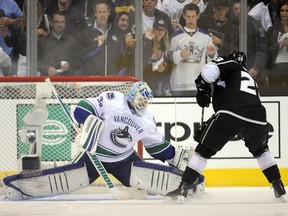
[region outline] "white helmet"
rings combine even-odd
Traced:
[[[152,91],[146,82],[139,81],[139,82],[134,83],[130,89],[127,96],[127,99],[130,103],[133,109],[136,111],[137,115],[142,116],[150,103],[152,102],[153,96]]]

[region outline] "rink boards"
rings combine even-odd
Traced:
[[[267,186],[268,184],[258,168],[257,160],[253,159],[241,140],[236,140],[230,142],[208,162],[207,168],[204,172],[207,186]],[[194,130],[200,125],[202,109],[197,104],[194,98],[155,98],[150,107],[155,116],[158,130],[165,135],[166,138],[170,140],[173,145],[190,144],[195,147],[197,143],[193,139]],[[285,112],[288,105],[288,97],[262,97],[263,104],[267,111],[267,119],[273,126],[273,131],[269,132],[270,136],[269,143],[270,150],[274,154],[282,175],[284,184],[288,186],[288,136],[287,132],[288,124],[288,113]],[[8,162],[6,161],[1,161],[4,157],[16,168],[5,170],[0,170],[0,178],[10,174],[16,172],[17,150],[16,146],[11,145],[6,142],[1,142],[0,145],[5,145],[5,149],[10,149],[6,152],[2,150],[3,158],[1,155],[0,160],[1,164]],[[204,121],[208,119],[213,113],[212,106],[205,108],[204,117]],[[144,151],[144,158],[154,163],[159,161],[154,160]],[[12,119],[9,121],[15,121],[15,125],[18,119]],[[15,140],[16,138],[17,131],[14,131]],[[0,113],[8,110],[3,108]],[[1,125],[5,125],[4,121]]]

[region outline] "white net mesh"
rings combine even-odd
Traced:
[[[29,144],[24,142],[21,138],[21,129],[24,124],[23,117],[33,108],[35,103],[39,97],[47,97],[47,93],[49,88],[45,83],[45,78],[38,77],[38,78],[28,82],[28,78],[23,79],[19,78],[15,79],[10,78],[9,80],[0,78],[0,105],[1,109],[0,126],[0,145],[1,149],[0,154],[0,176],[1,180],[5,176],[17,172],[17,160],[20,156],[29,154]],[[77,147],[73,144],[76,132],[54,95],[52,93],[52,97],[45,99],[49,113],[48,119],[43,126],[42,143],[42,162],[45,168],[56,165],[58,166],[66,164],[78,151]],[[63,77],[50,79],[64,103],[68,111],[72,114],[73,110],[80,99],[98,96],[102,91],[113,90],[122,92],[126,94],[136,79],[129,77],[103,77],[99,78],[95,77],[85,78],[68,78]]]

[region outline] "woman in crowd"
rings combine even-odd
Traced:
[[[280,2],[279,8],[279,12],[280,20],[268,29],[267,34],[267,61],[268,73],[269,89],[272,94],[288,95],[288,90],[287,86],[288,82],[288,0]]]
[[[167,54],[170,44],[170,39],[168,29],[168,25],[166,20],[161,18],[154,21],[153,28],[146,31],[145,36],[143,39],[143,61],[144,69],[143,78],[150,86],[155,96],[170,96],[170,90],[169,81],[171,73],[171,67],[172,69],[171,61],[167,59]]]
[[[14,47],[15,47],[19,54],[18,64],[17,71],[17,76],[27,76],[26,65],[26,58],[27,28],[27,12],[26,10],[27,0],[25,0],[23,4],[23,8],[22,9],[23,13],[23,17],[17,25],[15,31]],[[44,14],[41,6],[38,0],[37,1],[37,36],[40,37],[47,35],[47,31],[48,31],[44,21],[43,16]]]

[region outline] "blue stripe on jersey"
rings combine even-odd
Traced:
[[[170,159],[174,157],[175,153],[175,149],[168,141],[164,139],[163,143],[158,144],[153,146],[145,146],[146,151],[153,157],[156,159],[163,160]]]
[[[74,116],[79,125],[84,123],[87,117],[92,114],[93,115],[98,116],[95,107],[89,101],[85,100],[81,100],[77,105],[74,111]]]

